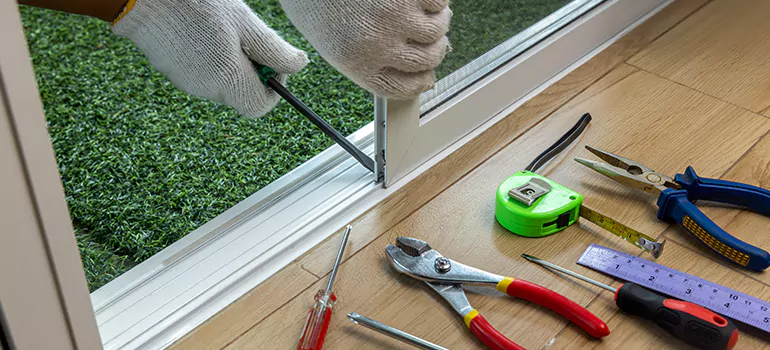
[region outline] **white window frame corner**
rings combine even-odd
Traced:
[[[379,108],[375,108],[376,117],[384,121],[386,142],[384,147],[386,158],[383,186],[389,187],[441,153],[453,150],[468,140],[506,116],[525,102],[601,51],[617,39],[669,4],[672,0],[574,0],[529,28],[512,37],[475,60],[437,82],[435,89],[421,95],[419,99],[404,101],[376,98]]]

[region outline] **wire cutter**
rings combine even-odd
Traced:
[[[749,269],[759,271],[765,270],[770,264],[770,254],[764,250],[744,242],[731,235],[718,226],[695,206],[694,202],[698,200],[711,201],[739,206],[770,217],[770,190],[742,183],[699,177],[690,165],[683,174],[676,174],[673,179],[657,172],[642,164],[626,158],[588,146],[588,150],[609,164],[575,157],[576,161],[618,182],[656,196],[658,208],[657,219],[676,222],[710,249],[729,260]]]
[[[490,348],[498,350],[524,349],[507,338],[490,325],[469,303],[462,288],[464,284],[495,286],[498,290],[511,296],[524,299],[548,308],[574,323],[596,338],[607,336],[610,332],[606,324],[590,312],[576,303],[557,293],[541,286],[519,279],[497,275],[451,260],[430,247],[427,242],[415,238],[397,237],[395,246],[390,244],[385,248],[391,264],[397,271],[423,281],[445,299],[464,320],[466,325],[475,336]]]

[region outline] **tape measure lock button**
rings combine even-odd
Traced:
[[[580,206],[583,200],[582,195],[559,184],[547,178],[528,171],[521,171],[511,176],[500,185],[496,193],[496,205],[495,216],[499,223],[508,230],[519,235],[530,237],[543,237],[560,231],[572,224],[578,219]]]

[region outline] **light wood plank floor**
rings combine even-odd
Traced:
[[[760,112],[770,106],[770,60],[767,55],[770,50],[770,23],[767,19],[770,12],[770,1],[754,0],[727,1],[719,0],[706,6],[687,21],[673,29],[670,34],[655,42],[629,61],[631,64],[692,88],[755,112]]]
[[[498,184],[518,170],[565,132],[586,111],[595,118],[577,142],[539,172],[583,194],[588,205],[643,232],[669,241],[660,263],[722,283],[770,302],[770,274],[736,269],[697,244],[684,231],[656,220],[654,198],[616,184],[572,161],[575,156],[592,157],[582,146],[588,144],[638,160],[671,176],[691,164],[702,176],[730,179],[770,188],[770,81],[768,69],[770,26],[764,21],[770,8],[764,0],[679,0],[417,178],[353,223],[355,228],[335,285],[339,299],[324,349],[407,349],[411,347],[349,323],[344,314],[355,311],[453,349],[482,348],[454,312],[422,283],[394,272],[386,260],[383,247],[402,235],[424,239],[443,254],[464,263],[546,286],[587,307],[608,324],[613,334],[597,341],[553,312],[490,290],[468,292],[469,301],[500,331],[526,348],[591,348],[614,349],[680,348],[684,346],[645,321],[619,313],[609,292],[559,277],[519,258],[520,253],[530,253],[615,286],[619,282],[575,264],[577,258],[592,241],[635,254],[640,253],[591,223],[582,223],[550,237],[532,240],[508,233],[494,220],[494,193]],[[176,349],[294,349],[314,293],[325,284],[340,237],[337,233],[175,344]],[[751,213],[713,206],[703,207],[705,212],[726,229],[752,244],[770,249],[770,219]],[[770,335],[743,326],[738,349],[770,348]]]

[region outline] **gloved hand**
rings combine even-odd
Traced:
[[[449,42],[445,35],[448,30],[451,13],[448,7],[448,0],[280,0],[282,7],[293,24],[330,64],[360,86],[380,96],[401,99],[413,97],[431,88],[435,81],[434,68],[440,64],[449,49]]]
[[[168,77],[174,85],[186,92],[234,107],[244,116],[257,117],[264,115],[276,105],[280,98],[274,91],[267,89],[259,79],[249,59],[277,70],[276,78],[285,84],[286,75],[298,72],[308,63],[306,54],[285,41],[259,19],[247,5],[240,0],[137,0],[131,9],[131,0],[112,28],[115,34],[129,38],[148,58],[151,64]]]

